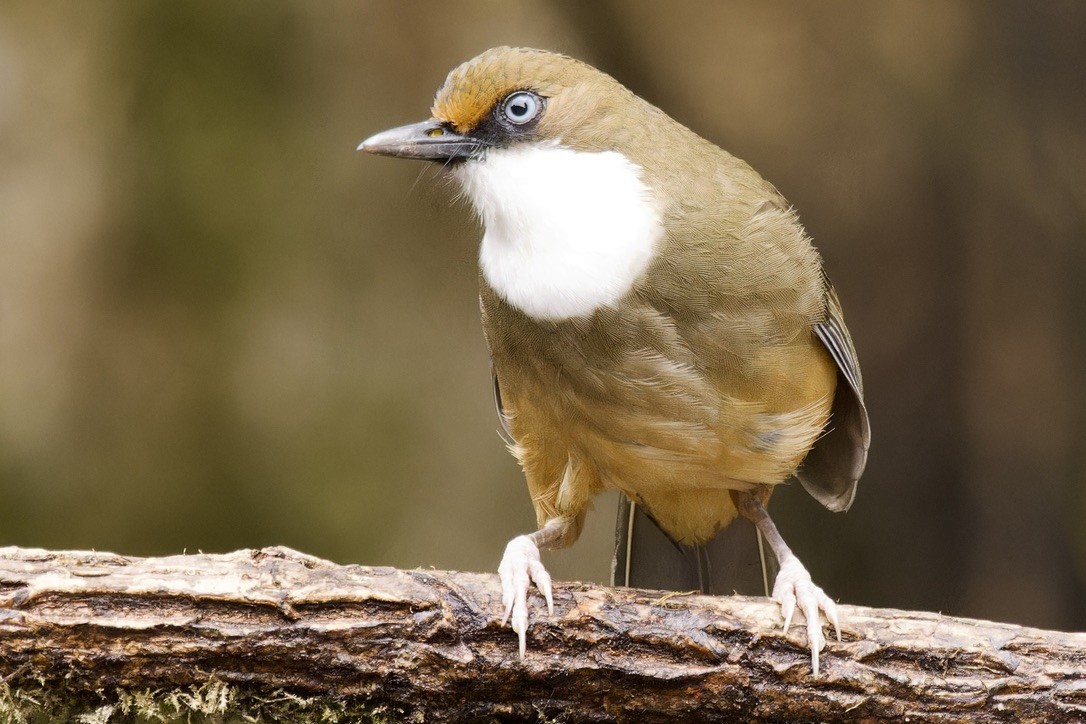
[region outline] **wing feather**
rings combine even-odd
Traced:
[[[870,444],[870,425],[863,394],[863,383],[855,349],[845,323],[840,303],[835,291],[827,278],[827,319],[813,326],[813,331],[833,358],[838,370],[838,385],[826,431],[814,445],[796,474],[807,491],[827,508],[837,512],[847,510],[853,502],[858,481],[865,468]]]

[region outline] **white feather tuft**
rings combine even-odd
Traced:
[[[507,301],[535,319],[556,321],[590,314],[599,307],[616,303],[647,269],[663,232],[662,217],[649,187],[641,179],[641,168],[618,152],[581,152],[552,143],[491,150],[483,158],[460,164],[453,172],[486,226],[480,250],[480,264],[487,282]]]

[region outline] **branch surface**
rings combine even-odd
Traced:
[[[554,618],[535,600],[526,659],[518,660],[513,632],[500,626],[501,594],[496,575],[338,565],[281,547],[225,554],[135,558],[106,553],[1,548],[0,553],[0,675],[8,688],[33,683],[110,713],[142,692],[203,692],[209,684],[221,685],[222,711],[259,716],[262,702],[296,702],[314,712],[313,702],[395,719],[434,720],[663,721],[875,721],[908,719],[941,722],[1065,721],[1086,719],[1086,634],[1055,632],[920,612],[840,606],[843,642],[830,641],[823,655],[823,674],[812,678],[802,626],[783,634],[777,605],[765,598],[696,596],[568,583],[556,584]]]

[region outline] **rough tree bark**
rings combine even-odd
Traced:
[[[532,615],[527,658],[518,660],[514,635],[499,625],[500,591],[495,575],[337,565],[283,548],[158,558],[0,548],[0,671],[4,684],[0,714],[92,712],[101,722],[142,712],[186,714],[186,707],[222,718],[280,716],[295,721],[373,717],[396,720],[703,721],[1057,721],[1086,719],[1086,634],[1060,633],[924,613],[841,606],[844,642],[827,645],[822,676],[812,678],[801,626],[783,635],[777,605],[760,598],[680,595],[570,583],[555,586],[555,616]]]

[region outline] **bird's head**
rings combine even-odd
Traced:
[[[436,95],[429,120],[378,133],[360,144],[359,150],[384,155],[444,162],[486,227],[480,248],[480,266],[489,285],[509,303],[537,319],[560,320],[588,314],[602,306],[616,304],[646,272],[664,238],[664,217],[675,199],[690,199],[689,189],[703,179],[694,149],[704,142],[606,74],[582,62],[560,54],[530,49],[502,47],[487,51],[454,69]]]
[[[359,150],[376,154],[447,162],[481,158],[491,149],[504,149],[522,145],[553,143],[584,151],[614,150],[629,135],[630,112],[650,107],[609,76],[584,63],[563,55],[534,49],[501,47],[491,49],[453,69],[435,96],[430,119],[379,133],[360,143]]]

